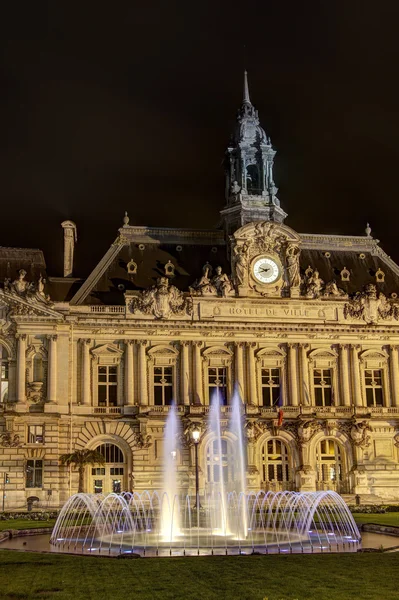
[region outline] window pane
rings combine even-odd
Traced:
[[[117,404],[117,386],[115,385],[111,385],[108,387],[109,399],[109,406],[116,406]]]
[[[160,386],[154,386],[154,404],[157,406],[161,406],[162,404],[162,387]]]
[[[320,387],[316,388],[315,389],[315,400],[316,406],[323,406],[323,401],[322,388]]]
[[[383,392],[382,388],[378,387],[380,388],[375,388],[375,402],[376,406],[382,406],[383,404]]]
[[[366,388],[366,396],[367,406],[374,406],[374,399],[373,388]]]
[[[170,405],[172,404],[173,396],[173,390],[172,386],[166,386],[164,389],[164,393],[165,405]]]
[[[98,388],[98,405],[101,406],[106,406],[106,386],[104,385],[99,385]]]

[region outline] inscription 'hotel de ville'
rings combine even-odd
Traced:
[[[181,492],[195,493],[194,450],[189,432],[199,428],[200,495],[218,478],[219,461],[228,461],[236,441],[229,431],[230,403],[234,388],[240,392],[247,445],[247,490],[336,490],[351,502],[358,493],[364,502],[399,500],[399,266],[383,251],[368,225],[362,236],[302,234],[289,227],[279,200],[273,174],[275,152],[250,99],[246,75],[243,100],[225,160],[225,202],[221,212],[222,228],[199,230],[134,226],[126,213],[115,240],[111,238],[109,249],[84,281],[73,276],[77,224],[64,220],[64,277],[48,273],[41,250],[0,247],[0,394],[0,469],[9,475],[5,508],[23,508],[32,496],[49,506],[60,506],[77,489],[78,476],[60,464],[59,455],[76,450],[98,449],[106,459],[104,467],[86,467],[84,488],[89,492],[160,490],[164,455],[163,432],[170,405],[175,402],[184,433],[176,455]],[[222,401],[223,457],[206,423],[213,391],[218,390]]]

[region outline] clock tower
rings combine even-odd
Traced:
[[[248,84],[247,72],[245,70],[244,77],[243,101],[237,116],[237,123],[230,143],[227,149],[225,161],[226,183],[226,205],[221,213],[226,235],[231,235],[236,230],[250,222],[271,221],[282,224],[287,215],[280,206],[273,177],[273,164],[275,153],[270,139],[260,124],[257,111],[251,103]]]

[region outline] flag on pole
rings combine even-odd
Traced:
[[[283,408],[279,408],[278,415],[278,422],[277,426],[280,427],[282,426],[284,418],[284,413],[282,409]]]

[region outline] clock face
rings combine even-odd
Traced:
[[[253,266],[253,274],[256,279],[260,282],[266,284],[274,283],[279,277],[280,271],[277,263],[272,259],[267,257],[264,257],[257,259]]]

